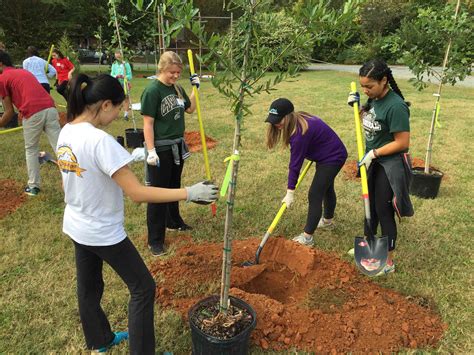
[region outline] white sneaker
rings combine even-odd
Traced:
[[[334,226],[333,219],[327,220],[322,217],[319,221],[317,227],[318,228],[325,228]]]
[[[312,246],[314,245],[314,241],[313,236],[309,236],[311,237],[307,238],[304,233],[301,233],[301,234],[293,238],[292,240],[301,244],[308,246]]]

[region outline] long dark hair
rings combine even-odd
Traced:
[[[379,59],[373,59],[363,64],[359,71],[359,76],[363,77],[367,77],[374,80],[379,81],[386,77],[391,89],[397,94],[405,101],[408,106],[410,106],[410,103],[406,101],[394,78],[391,70],[388,66],[383,60]],[[370,104],[371,99],[369,99]]]
[[[68,121],[71,121],[84,112],[87,107],[101,101],[110,100],[114,106],[121,104],[125,99],[124,91],[119,81],[108,74],[102,74],[92,78],[85,74],[80,74],[72,80],[68,101],[67,115]],[[97,115],[99,108],[96,113]]]
[[[60,50],[55,48],[52,52],[57,54],[59,58],[63,59],[64,57],[64,56]]]
[[[13,65],[11,59],[11,58],[8,53],[0,49],[0,61],[4,66],[8,67],[12,67]]]

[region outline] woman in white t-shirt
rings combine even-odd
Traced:
[[[205,181],[183,189],[168,189],[143,186],[127,165],[133,160],[129,153],[109,134],[98,128],[109,124],[118,117],[125,97],[123,89],[117,79],[105,74],[94,78],[81,74],[72,82],[68,105],[68,124],[64,126],[59,136],[57,147],[58,164],[61,170],[66,202],[63,225],[63,230],[73,241],[75,248],[79,310],[87,347],[93,350],[104,351],[129,337],[131,354],[155,354],[153,310],[155,291],[155,282],[135,247],[128,238],[124,228],[124,213],[123,192],[136,202],[147,202],[160,203],[183,200],[208,204],[217,199],[217,187]],[[130,291],[128,324],[129,332],[113,332],[100,303],[104,288],[102,269],[104,261],[112,267],[127,285]]]

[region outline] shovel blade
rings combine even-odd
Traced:
[[[375,236],[372,238],[356,237],[354,243],[354,253],[356,265],[362,273],[368,276],[374,276],[384,269],[387,263],[388,253],[388,237],[384,236],[380,237]]]

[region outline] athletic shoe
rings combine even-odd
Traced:
[[[159,246],[161,245],[156,246],[148,245],[148,247],[150,250],[153,256],[162,256],[166,254],[166,250],[165,250],[164,246]]]
[[[352,249],[348,250],[347,254],[351,256],[354,256],[355,253],[354,248],[350,248]]]
[[[124,112],[124,120],[127,121],[129,120],[128,116],[128,112],[126,112],[128,111]]]
[[[98,353],[104,353],[112,347],[116,345],[117,345],[123,341],[127,340],[129,335],[128,332],[114,332],[115,336],[111,343],[108,345],[97,350]]]
[[[332,219],[328,222],[323,218],[322,217],[318,223],[317,228],[326,228],[334,226],[333,220]]]
[[[24,190],[24,192],[28,195],[33,196],[37,196],[40,191],[40,189],[36,187],[31,187],[27,186]]]
[[[389,264],[387,263],[381,271],[375,275],[373,276],[383,276],[388,274],[391,273],[395,272],[395,263],[391,262],[393,263]]]
[[[292,240],[301,244],[308,246],[312,246],[314,245],[314,241],[313,236],[310,236],[308,239],[304,233],[301,233],[301,234],[293,238]]]
[[[190,231],[194,228],[184,223],[180,226],[168,226],[166,229],[169,231]]]

